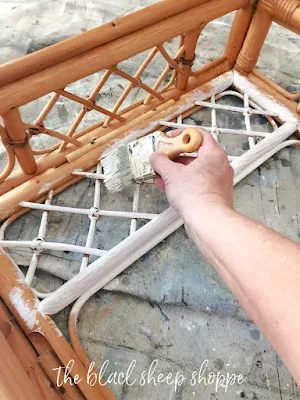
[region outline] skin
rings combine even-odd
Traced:
[[[268,339],[299,385],[300,383],[300,315],[299,311],[300,297],[300,246],[276,232],[253,220],[235,211],[233,207],[233,170],[229,163],[225,152],[205,130],[199,129],[203,135],[203,143],[198,152],[198,158],[179,157],[175,162],[170,160],[164,155],[157,152],[151,155],[151,165],[161,177],[155,179],[155,184],[165,190],[170,204],[183,217],[187,232],[200,251],[215,268],[249,315]],[[176,130],[168,134],[174,136],[180,134],[182,130]]]

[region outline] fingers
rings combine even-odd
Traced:
[[[184,165],[188,165],[195,160],[196,157],[183,156],[179,156],[175,158],[174,161]]]
[[[203,141],[198,151],[198,155],[201,151],[205,150],[215,148],[213,147],[218,146],[218,144],[212,135],[206,130],[202,128],[198,128],[198,129],[201,133],[203,137]]]
[[[165,182],[169,178],[175,175],[179,172],[181,166],[178,164],[168,159],[168,158],[165,154],[157,152],[151,154],[150,158],[150,162],[152,167],[155,171],[155,172],[159,174]]]
[[[163,190],[165,190],[165,185],[163,179],[160,177],[155,177],[153,180],[154,185]]]
[[[181,134],[183,130],[184,129],[174,129],[176,130],[172,130],[165,132],[165,135],[169,137],[175,137]]]
[[[201,146],[197,152],[205,150],[210,149],[217,145],[218,147],[218,143],[217,143],[214,138],[209,132],[202,128],[194,127],[197,129],[198,129],[203,136],[203,142]],[[172,130],[165,133],[167,137],[175,137],[181,134],[185,129],[174,129],[176,130]]]

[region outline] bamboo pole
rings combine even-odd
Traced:
[[[170,39],[186,31],[192,30],[202,23],[208,22],[234,10],[243,7],[249,3],[249,0],[233,0],[229,2],[225,2],[222,0],[214,0],[193,8],[135,32],[113,41],[111,41],[99,47],[67,60],[5,86],[0,89],[0,114],[5,113],[13,107],[17,107],[25,104],[52,91],[56,91],[65,87],[69,84],[86,76],[119,63],[120,62]]]
[[[195,71],[191,71],[191,76],[193,77],[197,77],[201,76],[204,77],[207,73],[214,74],[216,75],[214,76],[220,75],[230,70],[231,68],[225,56],[223,56],[207,64],[201,68]]]
[[[64,41],[19,59],[0,66],[0,86],[3,86],[54,65],[100,46],[108,42],[118,39],[131,33],[166,19],[174,15],[179,14],[189,9],[209,1],[209,0],[165,0],[129,15],[113,21]]]
[[[241,50],[249,28],[253,16],[254,10],[254,4],[248,4],[247,6],[237,11],[231,27],[230,33],[227,42],[224,54],[232,67],[233,67]]]
[[[257,62],[260,52],[270,28],[272,23],[272,19],[270,14],[262,7],[258,7],[254,15],[241,51],[238,57],[234,68],[243,74],[247,74],[251,72],[255,66]]]
[[[155,46],[142,63],[135,74],[133,78],[137,78],[140,79],[143,74],[145,70],[154,58],[158,52],[158,48],[156,47]],[[134,87],[134,84],[131,82],[129,82],[126,87],[125,89],[115,104],[112,110],[112,112],[116,113],[119,109],[131,91]],[[109,117],[104,121],[103,126],[107,127],[110,123],[112,119]],[[111,70],[107,72],[111,73]]]
[[[184,91],[186,90],[187,85],[190,75],[195,56],[195,51],[199,37],[206,24],[202,24],[201,26],[194,29],[190,31],[185,34],[183,46],[184,46],[184,52],[179,61],[182,63],[181,67],[183,72],[179,72],[177,77],[176,86],[179,90]]]
[[[66,155],[79,148],[75,146],[68,146],[62,153],[58,149],[37,160],[37,164],[38,168],[36,174],[38,175],[51,168],[57,167],[65,162],[66,162]],[[112,121],[109,127],[105,128],[101,125],[93,130],[87,130],[87,133],[82,134],[78,133],[79,138],[77,140],[84,145],[88,144],[96,138],[104,136],[116,129],[119,129],[123,125],[118,121]],[[136,108],[123,115],[129,123],[132,122],[141,115],[146,119],[154,116],[158,109],[163,109],[165,103],[160,106],[157,106],[158,101],[155,101],[146,106],[138,104]],[[10,175],[4,182],[0,183],[0,196],[20,185],[29,179],[21,170],[17,170]],[[175,91],[170,91],[166,98],[170,98],[175,95]]]
[[[105,400],[116,400],[107,387],[102,387],[99,385],[92,386],[88,384],[86,377],[87,373],[86,369],[55,324],[50,317],[45,316],[38,311],[39,300],[35,297],[31,289],[25,284],[23,275],[13,261],[0,249],[0,261],[2,273],[0,275],[0,294],[27,336],[33,333],[41,334],[64,366],[67,366],[70,360],[74,360],[74,365],[69,374],[74,378],[76,374],[82,378],[77,386],[86,398]],[[39,397],[29,397],[30,400],[33,398],[40,398]],[[26,399],[26,396],[17,398],[22,398]]]
[[[0,304],[0,316],[3,321],[10,326],[10,332],[7,338],[8,343],[11,347],[19,360],[30,379],[38,389],[40,391],[39,398],[50,400],[58,400],[65,397],[58,394],[54,386],[55,380],[51,381],[38,364],[37,359],[38,354],[34,350],[31,343],[28,340],[8,314],[4,307],[4,305]]]
[[[88,293],[90,296],[98,291],[156,245],[171,234],[183,224],[181,217],[170,207],[156,218],[125,239],[103,257],[97,260],[86,269],[82,271],[45,299],[40,302],[39,309],[42,313],[48,314],[57,313],[79,297]],[[297,125],[295,122],[287,122],[273,133],[253,147],[232,163],[235,174],[234,185],[242,179],[274,154],[280,144],[295,132]]]
[[[71,174],[72,170],[80,169],[87,170],[95,165],[103,151],[111,144],[107,137],[102,145],[86,153],[81,157],[74,161],[46,171],[42,174],[31,179],[20,186],[4,194],[0,198],[0,219],[5,219],[20,209],[19,204],[22,201],[34,201],[43,196],[50,190],[54,190],[65,184],[73,178]],[[159,125],[159,118],[171,119],[193,107],[196,100],[204,100],[210,97],[211,94],[215,94],[227,89],[233,83],[233,74],[229,72],[202,86],[184,95],[179,102],[163,112],[163,116],[159,114],[149,122],[149,120],[145,122],[145,125],[139,125],[138,129],[133,130],[134,135],[137,133],[141,136],[154,131]],[[123,138],[127,132],[126,131],[117,136],[111,134],[110,140]]]
[[[276,92],[280,93],[281,94],[285,97],[291,100],[300,100],[300,92],[298,93],[292,94],[294,93],[290,93],[281,87],[266,76],[261,73],[256,69],[254,69],[252,73],[250,74],[255,76],[272,88],[276,90]]]
[[[187,92],[193,90],[220,75],[229,71],[230,67],[226,60],[223,58],[216,63],[214,62],[209,64],[196,72],[194,76],[189,80]],[[38,169],[37,172],[37,176],[52,168],[58,167],[66,162],[66,156],[76,149],[76,147],[68,146],[62,154],[57,150],[37,160]],[[129,122],[142,115],[148,113],[147,119],[154,116],[163,105],[159,106],[160,102],[156,99],[152,99],[150,103],[143,104],[143,101],[129,107],[128,111],[122,114]],[[101,137],[121,127],[121,123],[117,121],[112,121],[109,127],[105,128],[101,128],[101,125],[94,129],[89,128],[75,135],[83,144],[88,144],[95,138]],[[19,170],[12,173],[4,182],[0,183],[0,196],[19,186],[29,180],[30,178]],[[176,88],[170,88],[164,95],[165,101],[172,99],[178,100],[182,93]]]
[[[8,144],[8,136],[6,131],[0,124],[0,136],[6,152],[7,156],[7,162],[6,166],[2,172],[0,174],[0,183],[1,183],[7,179],[7,177],[9,177],[13,170],[15,166],[16,160],[15,154],[13,150]],[[25,176],[26,176],[23,172],[21,173]]]
[[[112,131],[111,133],[92,141],[86,145],[79,149],[80,151],[75,150],[66,157],[68,162],[72,162],[76,160],[86,154],[109,141],[119,137],[124,134],[128,133],[134,129],[138,129],[141,131],[150,124],[155,121],[159,121],[160,117],[158,116],[168,114],[170,107],[177,103],[173,100],[170,100],[161,106],[156,108],[155,112],[149,112],[147,116],[143,115],[123,126],[118,129]],[[157,125],[157,123],[154,127],[154,130]]]
[[[56,388],[57,378],[57,370],[55,370],[61,366],[61,364],[55,353],[45,338],[41,335],[37,333],[30,333],[30,339],[39,356],[37,361],[40,367],[53,383]],[[63,390],[61,390],[62,394],[62,398],[67,400],[82,400],[82,397],[77,390],[76,386],[71,385],[69,381],[66,384],[62,385]]]
[[[164,101],[164,97],[159,94],[143,83],[139,78],[133,77],[125,72],[113,66],[109,68],[110,71],[122,77],[132,83],[134,86],[139,87],[140,87],[150,94],[154,97],[161,101]]]
[[[27,400],[38,399],[40,394],[37,389],[29,378],[15,354],[5,338],[2,332],[0,330],[0,368],[1,372],[0,381],[0,398],[10,400],[18,400],[22,399]]]
[[[67,98],[68,98],[85,106],[89,109],[91,110],[95,110],[105,115],[123,122],[125,121],[124,118],[101,107],[99,106],[94,102],[90,100],[82,98],[72,93],[68,92],[64,90],[57,90],[56,93]]]
[[[256,75],[251,73],[247,77],[251,83],[253,83],[258,89],[262,89],[263,92],[268,95],[273,97],[274,101],[276,101],[276,100],[283,105],[290,111],[294,118],[300,120],[300,117],[298,113],[297,115],[297,106],[298,106],[297,102],[291,99],[286,98],[283,94],[279,92],[274,88],[266,83],[257,76]],[[285,123],[285,120],[281,118],[280,122],[284,121]]]
[[[14,108],[2,116],[2,118],[9,140],[8,144],[13,148],[21,168],[25,174],[30,175],[36,174],[37,166],[32,151],[28,142],[28,138],[26,132],[25,127],[20,115],[19,110]]]
[[[288,23],[285,22],[278,16],[274,18],[274,22],[275,22],[292,31],[300,35],[300,7],[298,7],[294,12],[290,19]]]

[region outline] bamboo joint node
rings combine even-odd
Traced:
[[[189,59],[185,58],[183,54],[179,59],[179,63],[183,64],[184,65],[193,66],[196,56],[195,52],[193,56],[193,57]]]
[[[291,19],[293,15],[296,10],[300,5],[299,0],[260,0],[258,4],[258,8],[261,8],[270,14],[272,17],[281,21],[286,25],[290,25]]]
[[[24,139],[20,140],[14,140],[8,137],[7,138],[3,137],[2,138],[3,145],[6,147],[8,147],[8,146],[14,149],[15,148],[21,148],[25,147],[28,143],[29,142],[29,138],[27,134]]]

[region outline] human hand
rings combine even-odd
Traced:
[[[176,209],[185,221],[192,217],[193,211],[196,207],[202,209],[204,213],[212,206],[233,207],[233,170],[228,161],[226,153],[216,142],[209,132],[203,129],[199,129],[203,136],[203,142],[198,152],[198,158],[186,157],[180,157],[176,158],[175,162],[170,160],[162,153],[156,152],[151,155],[150,160],[152,167],[161,176],[154,179],[154,183],[159,187],[166,190],[167,197],[171,206]],[[167,133],[170,136],[176,136],[182,132],[181,128]]]

